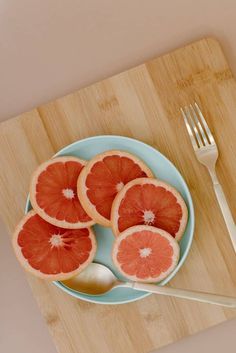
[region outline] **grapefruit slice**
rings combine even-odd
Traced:
[[[12,240],[15,253],[20,263],[25,269],[34,275],[43,279],[54,280],[65,280],[79,273],[93,260],[96,250],[96,242],[94,234],[90,228],[78,229],[64,229],[50,224],[41,218],[36,212],[32,210],[22,219],[16,228]]]
[[[130,228],[126,230],[117,237],[114,244],[112,254],[113,262],[121,273],[127,278],[133,281],[149,282],[149,283],[161,281],[170,274],[177,265],[179,258],[179,246],[175,239],[170,234],[163,230],[151,226],[139,225]]]
[[[172,235],[176,240],[180,240],[184,232],[187,223],[188,213],[185,203],[182,197],[176,189],[164,182],[155,179],[141,178],[129,182],[117,195],[113,203],[111,215],[112,225],[113,231],[115,235],[119,235],[119,233],[132,226],[143,224],[157,227],[166,231]]]
[[[30,199],[33,209],[46,221],[56,226],[68,229],[86,228],[94,224],[94,222],[87,214],[81,205],[77,195],[77,180],[80,173],[86,163],[86,161],[70,156],[63,156],[54,158],[42,164],[37,168],[32,177],[30,187]]]
[[[122,189],[125,184],[134,179],[142,177],[152,177],[152,172],[142,161],[132,154],[123,151],[111,150],[98,155],[91,159],[79,175],[77,192],[82,205],[90,217],[103,226],[110,226],[110,218],[112,203],[117,193]]]

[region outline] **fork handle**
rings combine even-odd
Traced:
[[[215,193],[224,218],[225,223],[227,227],[231,240],[233,247],[236,253],[236,226],[231,212],[225,196],[224,192],[218,179],[215,172],[209,171],[210,174],[212,179]]]

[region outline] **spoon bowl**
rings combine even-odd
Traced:
[[[66,287],[78,292],[87,294],[92,295],[101,295],[109,291],[120,283],[111,270],[107,267],[101,264],[97,263],[91,263],[85,270],[76,276],[62,282]]]

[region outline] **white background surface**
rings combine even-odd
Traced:
[[[235,26],[236,14],[236,0],[199,0],[194,2],[187,0],[88,0],[84,1],[80,0],[1,0],[0,5],[0,120],[4,120],[91,83],[136,65],[144,61],[205,36],[213,36],[220,40],[232,69],[236,74],[236,30]],[[26,282],[23,271],[19,268],[10,246],[9,236],[1,225],[0,250],[0,278],[1,282],[0,303],[0,353],[55,353],[55,348]],[[160,350],[163,353],[207,352],[212,349],[216,353],[234,353],[236,342],[236,319]]]

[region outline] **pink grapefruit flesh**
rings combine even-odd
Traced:
[[[114,199],[118,192],[130,181],[137,178],[146,177],[152,177],[152,172],[142,161],[132,154],[122,151],[111,150],[96,156],[86,165],[80,174],[78,181],[77,191],[82,204],[88,215],[98,223],[104,226],[110,226],[111,207]]]
[[[34,173],[31,180],[30,189],[30,200],[34,209],[43,219],[52,224],[62,228],[71,229],[85,228],[94,224],[93,220],[88,215],[83,208],[77,194],[77,181],[80,174],[86,163],[86,161],[70,156],[66,156],[62,157],[57,157],[46,162],[40,165]]]
[[[13,237],[13,246],[17,257],[23,268],[34,275],[43,279],[54,280],[65,280],[79,273],[93,260],[96,250],[96,242],[94,234],[90,228],[78,229],[64,229],[50,224],[44,220],[34,211],[30,211],[21,221],[16,228]]]
[[[169,275],[177,265],[179,258],[179,246],[175,239],[170,234],[163,230],[151,226],[139,225],[127,229],[116,238],[113,249],[112,255],[113,261],[119,271],[127,278],[133,281],[149,282],[149,283],[161,281]]]
[[[176,189],[166,183],[155,179],[141,178],[129,182],[117,195],[113,203],[111,215],[112,225],[114,234],[117,235],[130,227],[143,224],[157,227],[166,231],[172,235],[176,240],[180,240],[184,232],[187,223],[188,213],[185,203],[182,197]]]

